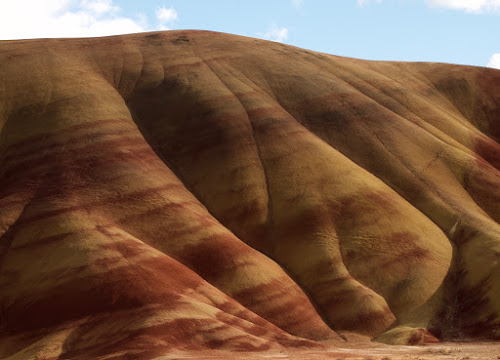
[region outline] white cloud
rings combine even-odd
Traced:
[[[269,31],[265,33],[257,34],[262,38],[268,40],[279,42],[282,42],[286,40],[288,36],[288,29],[284,27],[278,27],[274,24]]]
[[[425,0],[429,5],[437,7],[441,7],[460,10],[464,10],[472,13],[491,12],[500,11],[500,0]]]
[[[112,4],[112,0],[82,0],[80,4],[81,8],[83,9],[91,12],[98,15],[104,14],[110,12],[115,12],[119,10],[119,7]]]
[[[112,35],[139,32],[149,30],[139,21],[131,18],[119,16],[119,7],[113,4],[113,0],[18,0],[16,1],[0,1],[0,39],[18,39],[52,37],[86,37]]]
[[[498,54],[495,54],[491,57],[487,66],[493,68],[495,68],[500,69],[500,53],[496,53]]]
[[[162,7],[158,9],[157,8],[156,15],[157,19],[159,20],[161,24],[163,24],[174,21],[177,19],[178,15],[175,9],[173,8],[168,8]]]
[[[429,6],[461,10],[472,13],[495,12],[500,11],[500,0],[424,0]],[[383,0],[356,0],[358,6],[363,7],[373,1],[379,3]]]
[[[157,27],[158,30],[169,30],[168,25],[178,19],[178,14],[174,8],[170,8],[162,7],[156,10],[156,17],[159,23]]]
[[[360,7],[366,7],[364,6],[371,2],[371,0],[357,0],[357,5]],[[374,0],[378,3],[379,3],[383,0]]]
[[[292,3],[295,9],[299,9],[303,6],[304,0],[292,0]]]

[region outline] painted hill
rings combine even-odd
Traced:
[[[255,39],[202,31],[172,31],[101,38],[0,41],[0,359],[83,359],[151,359],[174,350],[224,349],[238,352],[322,347],[321,339],[340,346],[354,332],[389,344],[419,344],[444,340],[500,340],[500,70],[427,63],[373,62],[337,57]]]

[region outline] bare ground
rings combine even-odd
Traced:
[[[313,351],[309,350],[303,351],[275,352],[255,353],[233,352],[214,351],[206,352],[179,352],[166,355],[155,360],[192,359],[237,359],[260,360],[280,360],[289,359],[294,360],[333,359],[338,360],[342,359],[363,360],[428,360],[433,359],[466,360],[491,360],[500,359],[500,342],[486,342],[484,343],[443,343],[434,345],[418,346],[392,346],[374,343],[370,344],[355,345],[349,348],[334,348],[322,351]]]

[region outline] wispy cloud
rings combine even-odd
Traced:
[[[500,12],[500,0],[422,0],[428,5],[432,7],[454,9],[473,13]],[[382,0],[356,0],[358,7],[364,7],[374,1],[378,2],[379,4]]]
[[[303,6],[304,0],[292,0],[292,3],[295,9],[299,9]]]
[[[284,42],[288,37],[288,29],[284,27],[279,27],[275,25],[273,25],[270,29],[270,30],[265,33],[261,33],[257,34],[262,38],[268,40],[279,42]]]
[[[156,16],[159,21],[163,24],[168,23],[175,21],[178,17],[178,15],[175,9],[171,8],[161,7],[156,10]]]
[[[379,3],[383,0],[356,0],[358,7],[364,7],[370,3],[370,2],[375,1],[377,3]]]
[[[17,1],[0,1],[0,39],[14,39],[50,37],[85,37],[111,35],[139,32],[148,30],[140,21],[129,17],[120,16],[120,8],[110,0],[43,0],[19,0]]]
[[[117,12],[119,9],[119,7],[114,5],[113,4],[112,0],[82,0],[80,4],[81,9],[88,11],[97,15],[107,14]]]
[[[168,8],[165,7],[161,7],[156,10],[156,17],[158,21],[158,24],[157,29],[160,30],[168,30],[173,22],[178,19],[178,14],[176,10],[172,7]]]
[[[453,9],[462,10],[473,13],[493,12],[500,11],[500,0],[425,0],[430,5],[436,7],[440,7]]]
[[[500,53],[496,53],[498,54],[494,54],[490,59],[488,64],[487,65],[488,67],[500,69]]]

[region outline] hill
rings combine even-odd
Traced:
[[[285,349],[320,349],[326,346],[342,346],[354,333],[389,344],[422,344],[440,341],[500,340],[500,70],[431,63],[373,62],[323,54],[261,40],[204,31],[171,31],[100,38],[0,41],[0,358],[25,359],[36,355],[46,359],[153,358],[174,350],[279,351]]]

